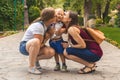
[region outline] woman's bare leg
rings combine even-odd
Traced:
[[[41,49],[37,58],[37,60],[45,59],[49,59],[55,55],[55,52],[53,48],[49,47],[43,47],[45,48]]]
[[[39,52],[40,46],[40,40],[36,38],[33,39],[27,42],[26,47],[26,49],[29,53],[29,66],[30,68],[35,67],[35,64],[37,56]]]
[[[68,55],[68,52],[67,54],[66,50],[65,48],[64,53],[65,57],[69,59],[82,64],[89,67],[93,67],[94,63],[90,63],[80,58],[73,55]]]

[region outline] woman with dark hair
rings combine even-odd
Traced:
[[[50,24],[56,22],[55,10],[52,8],[46,8],[42,10],[41,14],[41,18],[35,22],[34,22],[29,26],[24,35],[20,43],[20,47],[19,48],[20,52],[24,55],[29,55],[29,67],[28,71],[33,74],[41,74],[41,72],[37,69],[35,64],[38,60],[52,58],[50,57],[54,56],[55,52],[53,48],[52,50],[52,48],[47,46],[43,46],[44,44],[43,45],[44,37],[45,33],[48,27],[48,26],[52,25]]]
[[[67,31],[69,35],[69,44],[67,43],[62,43],[64,48],[65,48],[64,53],[65,57],[71,60],[75,61],[84,65],[85,65],[85,67],[79,70],[78,73],[83,74],[90,73],[94,71],[95,71],[96,67],[96,62],[99,61],[103,54],[102,49],[101,51],[100,45],[95,42],[87,41],[83,40],[86,39],[93,40],[93,39],[86,31],[79,27],[78,22],[78,14],[74,12],[70,11],[69,11],[65,13],[63,20],[62,20],[67,27]],[[67,46],[70,44],[70,47]]]

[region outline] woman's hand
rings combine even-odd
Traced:
[[[86,48],[86,44],[84,40],[80,35],[80,31],[79,28],[73,26],[68,29],[68,33],[74,40],[77,44],[73,45],[72,46],[72,47],[77,48]]]
[[[68,42],[63,42],[61,43],[64,49],[65,49],[69,46]]]

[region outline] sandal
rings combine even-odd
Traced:
[[[85,66],[84,68],[79,70],[78,73],[81,74],[86,74],[94,72],[97,66],[96,65],[95,63],[92,67]]]

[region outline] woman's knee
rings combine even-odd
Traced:
[[[34,38],[34,39],[29,40],[26,45],[27,46],[33,46],[40,47],[40,40],[38,38]]]
[[[49,47],[46,47],[43,49],[43,53],[42,54],[46,56],[47,60],[48,59],[54,56],[55,54],[55,53],[54,49]]]
[[[49,48],[49,52],[51,57],[53,57],[55,54],[55,50],[53,48]]]
[[[29,40],[26,44],[26,50],[29,52],[30,49],[32,48],[36,50],[39,50],[40,48],[40,40],[36,38]]]
[[[32,41],[32,44],[35,46],[40,46],[40,40],[38,38],[34,38]]]

